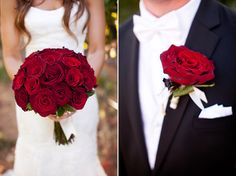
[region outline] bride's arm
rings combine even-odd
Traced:
[[[6,70],[10,77],[12,79],[17,72],[22,62],[21,59],[20,39],[20,35],[18,30],[17,30],[15,26],[16,8],[16,0],[11,0],[5,1],[7,0],[1,0],[1,38],[2,40],[3,58]]]
[[[88,9],[90,14],[90,17],[88,25],[88,40],[89,44],[88,53],[88,61],[91,65],[95,71],[95,75],[98,76],[102,68],[104,62],[105,54],[105,15],[104,4],[104,0],[86,0]]]

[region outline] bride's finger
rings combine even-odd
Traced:
[[[70,117],[75,114],[76,111],[72,112],[70,112],[69,114],[69,118]]]
[[[64,113],[64,114],[61,119],[63,119],[71,117],[75,112],[68,112]]]
[[[55,115],[49,115],[48,118],[50,118],[52,120],[57,122],[61,120]]]
[[[63,119],[65,119],[70,117],[76,112],[66,112],[62,115],[64,116],[59,117],[55,115],[49,115],[48,117],[52,120],[58,122]]]

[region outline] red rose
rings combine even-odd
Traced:
[[[25,68],[30,64],[32,59],[37,58],[37,53],[39,52],[33,52],[33,53],[29,55],[29,56],[25,58],[24,62],[21,66],[20,68]]]
[[[89,64],[88,63],[86,56],[85,56],[80,53],[78,53],[77,56],[81,62],[81,63],[85,64]]]
[[[20,106],[25,112],[27,109],[27,105],[29,101],[29,96],[25,88],[23,87],[21,88],[16,91],[15,92],[15,99],[18,106]]]
[[[72,55],[67,55],[63,56],[62,60],[61,58],[62,63],[69,67],[80,67],[78,66],[82,63],[76,58],[78,56],[74,54],[70,54]]]
[[[55,98],[53,96],[53,92],[50,90],[45,88],[43,89],[42,89],[36,94],[30,97],[30,101],[32,108],[35,112],[40,114],[43,117],[45,117],[51,114],[55,114],[57,109]]]
[[[199,85],[204,83],[214,78],[214,66],[212,61],[210,60],[205,56],[197,52],[192,51],[187,48],[183,46],[177,47],[173,45],[169,48],[169,49],[161,54],[161,60],[164,72],[164,73],[168,74],[170,78],[172,81],[182,85]]]
[[[72,96],[72,92],[70,88],[68,87],[66,83],[62,83],[55,85],[53,88],[54,97],[55,97],[57,105],[62,106],[63,106],[68,103]]]
[[[88,97],[86,93],[86,90],[84,88],[78,87],[74,90],[74,91],[72,95],[72,99],[70,100],[69,105],[70,105],[76,109],[79,110],[83,108],[86,102]]]
[[[84,85],[87,90],[92,90],[95,86],[96,88],[96,77],[94,75],[94,71],[92,70],[91,69],[89,73],[85,75],[84,80]]]
[[[25,79],[25,73],[23,69],[20,69],[16,75],[15,76],[13,82],[13,87],[12,85],[13,90],[15,90],[19,89],[23,86]]]
[[[58,59],[59,61],[61,57],[62,56],[58,53],[54,51],[56,50],[52,49],[45,49],[43,50],[39,53],[40,55],[41,60],[50,65],[56,64],[55,63]]]
[[[26,59],[26,62],[25,63],[27,76],[30,76],[39,77],[44,73],[46,65],[45,62],[44,62],[36,55],[34,55],[30,58]]]
[[[55,64],[53,65],[47,65],[46,70],[42,77],[41,78],[41,83],[48,86],[52,86],[59,82],[63,81],[64,77],[64,71],[60,64]]]
[[[91,68],[86,59],[84,60],[83,61],[83,65],[81,65],[81,69],[80,69],[82,74],[84,75],[84,87],[88,90],[92,90],[92,87],[93,89],[96,85],[96,78],[94,74],[94,70]]]
[[[55,52],[61,55],[64,55],[76,53],[72,50],[70,50],[68,49],[63,47],[64,48],[59,49],[56,49]]]
[[[40,82],[38,78],[34,77],[27,77],[24,85],[26,89],[30,96],[31,95],[37,93],[38,89],[39,91],[40,86]]]
[[[72,86],[73,87],[78,86],[76,85],[81,85],[83,80],[83,76],[80,71],[79,69],[75,68],[71,68],[68,72],[66,76],[66,79],[65,79],[68,85]]]

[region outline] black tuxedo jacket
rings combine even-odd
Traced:
[[[188,96],[181,97],[177,110],[172,110],[167,106],[166,115],[164,119],[156,160],[155,168],[151,171],[148,161],[147,152],[144,138],[142,120],[138,92],[138,58],[139,43],[133,32],[133,23],[132,19],[128,20],[120,29],[119,40],[119,146],[119,175],[122,176],[221,176],[231,176],[236,175],[236,14],[226,7],[213,0],[202,0],[199,8],[193,22],[185,45],[189,48],[204,54],[214,61],[215,69],[215,87],[202,89],[206,94],[209,103],[204,105],[206,107],[216,104],[222,104],[225,106],[232,106],[234,114],[226,117],[213,119],[198,119],[201,110],[196,106]]]

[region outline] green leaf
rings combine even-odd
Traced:
[[[176,89],[173,91],[173,95],[174,97],[178,97],[186,95],[194,91],[193,86],[182,86],[184,87],[180,87]]]
[[[66,110],[64,111],[75,112],[75,109],[71,106],[67,104],[62,107]]]
[[[66,112],[65,111],[64,107],[59,107],[56,113],[57,116],[59,117],[64,116],[62,115]]]
[[[212,87],[215,86],[215,83],[207,85],[195,85],[195,87],[204,88],[208,87]]]
[[[91,96],[96,92],[93,90],[91,91],[86,92],[86,93],[88,96],[89,98]]]
[[[28,111],[32,111],[33,110],[31,105],[32,104],[28,103],[26,109]]]

